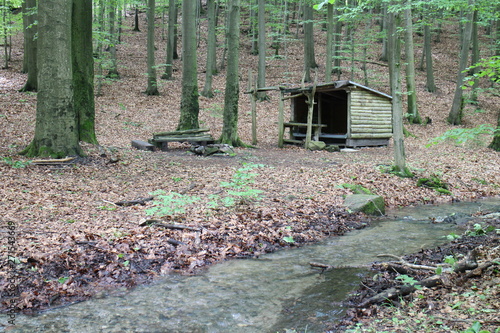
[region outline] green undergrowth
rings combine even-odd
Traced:
[[[256,178],[259,174],[252,171],[265,166],[261,164],[243,163],[241,168],[236,169],[230,181],[219,183],[220,191],[216,194],[210,194],[204,197],[174,192],[167,192],[161,189],[151,193],[155,197],[151,208],[146,209],[146,215],[160,217],[176,217],[186,213],[186,209],[195,205],[199,205],[207,210],[216,209],[223,207],[229,208],[239,205],[251,203],[260,199],[263,191],[252,187]]]
[[[452,192],[448,189],[448,185],[443,181],[436,175],[431,175],[430,177],[426,178],[419,178],[417,181],[417,186],[420,187],[432,188],[433,189],[439,193],[447,195],[452,195]]]

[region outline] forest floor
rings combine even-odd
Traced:
[[[11,67],[0,71],[0,201],[2,220],[0,231],[13,243],[1,246],[2,260],[0,270],[3,313],[10,308],[31,312],[66,304],[150,281],[173,270],[190,274],[221,260],[250,257],[288,247],[306,244],[368,225],[369,217],[347,212],[343,206],[343,197],[351,192],[341,184],[361,185],[384,197],[389,208],[454,202],[500,195],[500,154],[486,147],[491,140],[488,136],[460,145],[447,141],[426,148],[427,142],[453,128],[446,123],[455,85],[457,41],[453,26],[446,27],[440,42],[433,45],[437,93],[426,92],[423,71],[417,75],[420,114],[433,120],[427,125],[405,125],[412,135],[405,140],[408,167],[415,173],[415,178],[402,178],[383,171],[393,164],[393,146],[368,148],[347,152],[307,151],[300,147],[277,148],[278,95],[270,91],[270,101],[258,103],[258,143],[256,149],[236,148],[234,156],[197,156],[190,153],[186,144],[171,144],[170,151],[139,151],[130,146],[133,139],[147,140],[156,132],[176,130],[181,94],[181,62],[175,61],[174,81],[159,81],[160,96],[143,95],[146,85],[145,24],[140,32],[131,32],[129,16],[119,50],[120,81],[105,81],[101,95],[96,98],[96,131],[101,147],[82,144],[87,156],[62,165],[35,165],[17,153],[33,139],[37,94],[18,92],[27,78],[22,72],[22,36],[14,38]],[[391,307],[372,306],[365,310],[353,309],[342,325],[331,330],[347,331],[347,324],[363,323],[361,327],[351,329],[370,332],[407,331],[405,323],[428,320],[433,314],[432,332],[448,332],[447,327],[469,327],[477,317],[490,330],[496,325],[487,309],[500,309],[499,301],[489,296],[499,294],[499,269],[488,269],[480,277],[446,289],[433,288],[421,291]],[[268,56],[267,86],[299,84],[302,76],[301,42],[292,38],[282,51],[282,58]],[[200,97],[200,122],[216,139],[221,133],[225,75],[214,76],[215,98]],[[463,129],[484,124],[495,125],[500,103],[499,97],[486,92],[481,94],[477,105],[466,105]],[[463,237],[452,243],[459,248],[480,247],[481,259],[491,259],[498,250],[498,235],[490,233],[491,239]],[[372,48],[369,86],[388,93],[388,68],[379,65],[377,50]],[[252,142],[249,95],[241,93],[239,114],[240,136],[244,142]],[[257,69],[257,58],[249,54],[248,37],[242,36],[241,59],[241,92],[246,89],[248,68]],[[417,179],[437,176],[446,183],[452,195],[441,194],[430,188],[417,186]],[[324,32],[318,31],[316,37],[317,62],[324,71]],[[422,263],[443,261],[434,250],[424,249],[410,258],[425,258]],[[199,87],[204,83],[204,38],[199,45]],[[162,62],[165,42],[157,33],[157,63]],[[156,197],[141,204],[120,206],[118,202],[150,197]],[[160,217],[151,214],[156,207],[164,223],[148,225],[145,220]],[[364,82],[357,69],[351,78],[348,71],[341,78]],[[242,185],[248,196],[231,193],[236,184]],[[460,309],[475,309],[454,313],[449,307],[460,302]],[[165,228],[166,223],[190,227],[182,229]],[[487,221],[498,228],[498,218]],[[425,293],[433,297],[417,298]],[[7,263],[7,255],[14,257]]]

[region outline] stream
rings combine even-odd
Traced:
[[[286,329],[294,329],[298,332],[325,332],[325,323],[333,322],[342,316],[344,310],[341,303],[349,292],[353,291],[363,277],[369,274],[368,270],[349,268],[334,269],[321,274],[316,270],[310,268],[309,262],[318,262],[336,266],[347,265],[362,265],[378,260],[377,254],[403,255],[445,243],[447,235],[453,232],[459,233],[456,223],[479,211],[500,211],[500,202],[498,198],[479,202],[437,206],[427,206],[388,211],[390,218],[374,222],[367,228],[353,231],[341,237],[333,237],[317,244],[280,251],[262,256],[258,259],[232,260],[214,265],[200,275],[191,276],[167,275],[155,283],[112,295],[45,312],[35,316],[17,315],[16,327],[8,332],[179,332],[282,332]],[[0,324],[6,324],[6,316],[2,314]],[[444,219],[451,214],[454,218]],[[440,222],[432,224],[431,219]]]

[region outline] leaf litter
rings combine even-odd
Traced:
[[[454,196],[440,194],[432,189],[416,186],[416,179],[401,178],[380,171],[382,167],[392,165],[393,146],[361,149],[354,153],[311,152],[298,147],[277,148],[277,96],[270,92],[270,102],[257,103],[258,149],[236,149],[236,157],[202,157],[189,154],[186,144],[171,144],[169,152],[148,152],[131,149],[131,139],[147,140],[155,132],[175,130],[179,112],[181,63],[175,62],[175,78],[171,81],[159,81],[160,96],[146,96],[142,93],[147,83],[137,59],[145,60],[145,33],[125,31],[119,52],[122,80],[104,85],[103,95],[96,98],[96,130],[100,144],[107,149],[107,157],[96,146],[82,144],[88,156],[68,165],[12,167],[12,163],[0,163],[0,206],[2,210],[2,234],[7,232],[7,224],[15,227],[15,251],[10,253],[5,245],[0,248],[3,258],[9,257],[14,266],[3,260],[0,269],[0,285],[4,291],[15,273],[16,294],[12,298],[2,294],[1,308],[5,312],[13,300],[16,310],[32,312],[103,295],[151,281],[172,271],[192,274],[209,265],[226,259],[251,257],[291,246],[299,246],[368,225],[369,217],[351,213],[342,208],[343,196],[351,192],[340,184],[360,185],[384,197],[389,208],[475,199],[500,195],[500,171],[499,154],[480,144],[457,146],[447,143],[425,148],[427,142],[452,128],[446,122],[454,87],[456,39],[446,38],[435,46],[438,93],[432,94],[424,90],[424,73],[417,73],[420,116],[432,118],[432,125],[407,127],[413,135],[405,140],[408,164],[419,178],[438,174],[451,190]],[[141,225],[152,202],[142,205],[116,206],[116,202],[143,198],[158,190],[181,193],[204,198],[222,193],[221,183],[230,182],[236,170],[248,162],[266,165],[258,171],[252,188],[262,191],[260,198],[229,207],[209,209],[202,205],[189,205],[184,214],[168,217],[166,222],[198,228],[202,231],[180,230]],[[13,37],[14,51],[10,69],[1,69],[0,94],[0,151],[2,157],[29,164],[16,153],[30,142],[34,129],[36,94],[18,93],[27,76],[20,73],[23,52],[15,49],[22,45],[21,35]],[[498,287],[498,272],[493,269],[472,285],[455,286],[454,294],[433,289],[420,306],[430,315],[449,316],[453,309],[445,305],[463,302],[463,306],[478,309],[474,314],[464,312],[456,315],[469,324],[479,314],[492,315],[483,309],[498,309],[498,301],[488,300],[489,307],[462,298],[464,289],[480,294]],[[302,76],[302,59],[289,55],[300,54],[301,44],[299,40],[287,44],[286,59],[268,58],[266,81],[269,86],[290,82],[299,83]],[[216,139],[222,131],[220,112],[223,103],[224,75],[214,76],[215,98],[200,97],[200,120]],[[480,113],[467,107],[464,120],[467,127],[496,123],[499,98],[493,95],[480,95],[479,99]],[[355,315],[351,320],[365,323],[383,318],[421,318],[422,310],[399,315],[400,307],[385,308],[377,307]],[[240,94],[240,136],[246,143],[251,141],[250,101],[248,94]],[[242,46],[241,55],[242,74],[256,67],[257,59]],[[370,70],[380,73],[387,80],[371,83],[372,88],[387,92],[388,75],[384,69],[369,64]],[[317,43],[317,62],[324,63],[324,43]],[[198,70],[200,87],[204,79],[204,65],[201,57]],[[499,243],[482,243],[484,256]],[[470,240],[463,238],[455,241],[457,247],[466,246]],[[157,59],[164,59],[163,47],[158,47]],[[159,46],[166,44],[158,34],[156,42]],[[199,52],[204,55],[204,42],[201,38]],[[325,35],[318,31],[315,38],[320,41]],[[246,87],[246,77],[242,75],[241,86]],[[355,74],[355,80],[363,83],[363,78]],[[110,154],[118,157],[110,164]],[[453,27],[445,27],[450,35]],[[434,250],[422,250],[427,255]]]

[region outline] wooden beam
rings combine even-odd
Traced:
[[[279,106],[278,125],[278,147],[281,148],[283,147],[284,125],[284,94],[282,90],[280,92]]]

